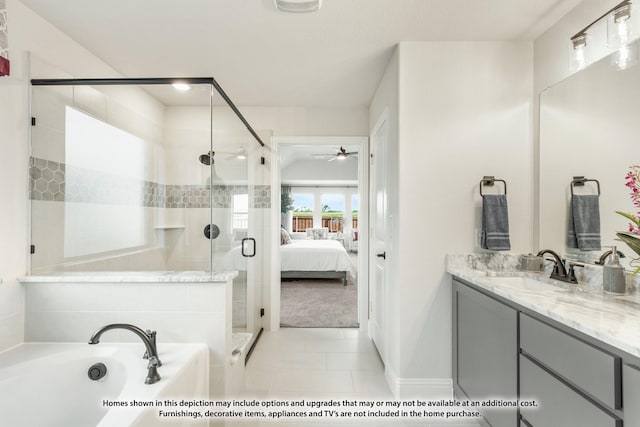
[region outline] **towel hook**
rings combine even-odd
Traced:
[[[597,187],[597,195],[601,194],[599,181],[596,179],[590,179],[586,178],[583,176],[574,176],[572,180],[570,185],[571,193],[572,197],[574,194],[574,187],[577,186],[584,186],[586,182],[595,182]]]
[[[482,189],[483,186],[489,186],[489,187],[493,186],[496,182],[500,182],[503,184],[504,188],[504,193],[506,196],[507,192],[507,186],[506,181],[505,181],[501,179],[497,179],[493,176],[484,176],[480,182],[479,189],[481,197],[482,196],[484,196]]]

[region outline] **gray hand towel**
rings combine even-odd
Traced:
[[[510,250],[509,228],[508,219],[508,212],[506,195],[490,194],[483,196],[482,224],[481,241],[481,247],[485,249],[500,251],[501,250]]]
[[[601,250],[600,224],[599,199],[599,195],[572,195],[570,204],[568,224],[567,246],[571,248],[576,248],[585,251]]]

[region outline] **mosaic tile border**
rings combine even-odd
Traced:
[[[271,208],[271,189],[270,185],[213,185],[213,196],[209,185],[167,185],[154,182],[116,176],[92,170],[70,166],[54,161],[30,157],[30,200],[37,200],[62,202],[85,203],[170,208],[211,208],[231,208],[234,194],[249,194],[249,208]]]

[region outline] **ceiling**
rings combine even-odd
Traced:
[[[320,12],[309,14],[282,13],[276,10],[272,0],[192,0],[179,2],[164,0],[63,0],[20,0],[26,5],[99,57],[125,77],[171,77],[175,76],[214,77],[238,106],[356,107],[368,106],[395,46],[400,41],[462,41],[533,40],[582,0],[324,0]]]
[[[359,145],[344,145],[330,143],[324,144],[319,144],[283,144],[279,147],[280,161],[281,168],[285,168],[294,163],[300,161],[317,161],[324,165],[330,158],[338,152],[341,147],[345,149],[345,151],[357,153],[360,149]]]
[[[297,186],[319,185],[328,186],[358,186],[358,156],[354,155],[343,160],[329,161],[338,151],[342,147],[346,152],[358,153],[360,149],[359,144],[342,144],[325,143],[302,144],[280,144],[279,149],[281,176],[282,183]]]

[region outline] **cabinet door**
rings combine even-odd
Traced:
[[[522,408],[521,413],[532,426],[537,427],[621,427],[621,421],[595,405],[549,373],[538,366],[522,355],[520,361],[520,384],[521,400],[535,400],[539,406],[535,408]]]
[[[473,400],[482,400],[500,398],[512,400],[517,397],[517,311],[459,282],[454,279],[453,311],[454,335],[454,381],[457,389]],[[518,425],[517,408],[484,411],[487,422],[493,427],[512,427]]]
[[[633,367],[625,364],[623,367],[623,400],[624,422],[624,427],[640,427],[640,405],[637,404],[640,402],[640,372],[639,368]]]

